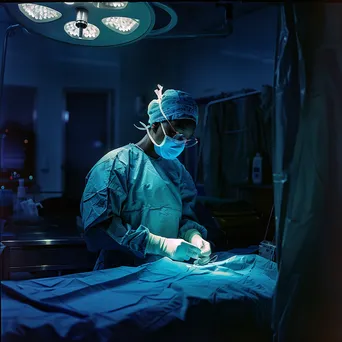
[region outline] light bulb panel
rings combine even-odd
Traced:
[[[111,30],[120,34],[130,34],[136,30],[139,26],[140,22],[138,19],[129,18],[125,17],[109,17],[102,19],[102,23]]]
[[[8,3],[4,4],[8,12],[15,20],[30,32],[36,33],[55,40],[71,44],[90,46],[119,46],[133,43],[147,36],[152,30],[155,23],[155,14],[153,9],[149,3],[145,2],[122,2],[120,6],[114,6],[113,3],[101,3],[106,5],[105,9],[103,6],[97,7],[91,2],[78,2],[71,6],[71,3],[57,2],[36,3],[30,5],[43,6],[49,9],[60,13],[58,20],[43,23],[32,20],[32,16],[28,16],[21,11],[18,3]],[[76,15],[75,6],[85,8],[88,12],[88,27],[83,30],[82,37],[76,37],[74,27],[71,23],[76,21]],[[105,25],[102,19],[117,17],[127,18],[124,20],[120,19],[115,21],[111,20]]]
[[[24,15],[29,19],[37,23],[46,23],[51,22],[57,20],[63,16],[60,12],[46,6],[44,6],[32,3],[21,3],[19,4],[18,5],[19,9],[23,15]]]
[[[64,30],[71,38],[78,39],[90,40],[94,40],[100,35],[100,31],[98,27],[89,23],[87,27],[86,28],[82,30],[82,35],[80,38],[79,33],[79,29],[76,25],[76,21],[72,21],[67,23],[64,25]]]
[[[128,2],[93,2],[93,5],[98,8],[109,9],[118,10],[126,8],[128,4]]]

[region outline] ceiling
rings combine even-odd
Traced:
[[[178,14],[178,22],[176,27],[168,35],[185,33],[202,34],[206,33],[215,34],[224,33],[229,34],[232,32],[231,27],[236,19],[254,12],[266,7],[270,3],[243,3],[240,1],[231,2],[233,1],[201,2],[174,1],[172,2],[164,2]],[[156,8],[156,15],[157,19],[155,28],[158,28],[167,25],[169,20],[169,16],[166,12]]]
[[[234,18],[236,19],[260,10],[266,7],[271,5],[270,2],[247,2],[237,1],[232,3],[234,8]]]

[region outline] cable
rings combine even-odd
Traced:
[[[4,39],[3,46],[1,62],[0,81],[0,114],[1,112],[1,108],[3,93],[4,84],[5,66],[6,62],[7,48],[8,38],[11,32],[15,31],[16,29],[20,27],[20,25],[18,24],[13,24],[15,25],[10,25],[6,30]]]
[[[273,213],[274,209],[274,204],[273,204],[269,218],[267,227],[264,238],[264,242],[266,240],[269,228]]]

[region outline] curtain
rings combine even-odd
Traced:
[[[206,123],[203,125],[202,132],[202,172],[205,192],[207,196],[222,198],[229,198],[235,196],[235,187],[249,182],[250,168],[251,160],[257,151],[260,151],[258,144],[258,126],[255,113],[259,102],[258,96],[247,96],[236,100],[220,102],[210,106]]]
[[[342,8],[339,4],[312,2],[293,5],[288,3],[281,7],[280,14],[275,76],[275,94],[276,98],[274,127],[275,147],[273,152],[275,192],[275,205],[279,275],[274,301],[273,325],[275,333],[274,341],[342,341],[340,324],[342,320],[340,306],[342,301],[341,256],[340,246],[342,231],[341,226],[342,190],[342,114]]]

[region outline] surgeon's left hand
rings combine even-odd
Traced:
[[[209,242],[203,239],[200,235],[196,234],[191,238],[191,239],[190,243],[194,245],[199,248],[200,248],[201,251],[200,258],[207,257],[209,257],[211,254],[211,247]]]

